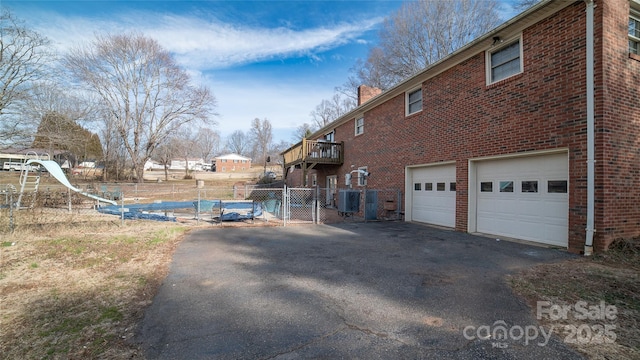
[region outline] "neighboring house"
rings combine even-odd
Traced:
[[[353,174],[353,188],[403,189],[405,220],[445,226],[460,231],[520,239],[560,246],[576,253],[606,249],[614,239],[640,236],[640,32],[640,2],[634,0],[558,1],[542,2],[391,89],[370,99],[362,98],[358,107],[283,153],[286,180],[290,186],[311,185],[313,178],[321,188],[345,187],[345,175],[356,168],[371,172],[369,178]]]
[[[215,172],[234,172],[249,171],[251,167],[251,159],[237,154],[232,153],[220,156],[215,158]]]
[[[172,159],[169,168],[172,170],[186,170],[184,169],[195,171],[203,171],[203,166],[204,160],[201,158],[189,158],[187,159]]]

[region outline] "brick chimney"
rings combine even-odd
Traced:
[[[358,101],[357,105],[360,106],[374,97],[382,93],[382,90],[374,87],[370,87],[365,85],[360,85],[357,90],[358,94]]]

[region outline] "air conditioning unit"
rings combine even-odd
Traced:
[[[339,192],[338,211],[345,213],[355,213],[359,211],[360,193],[359,191],[349,190],[340,190]]]

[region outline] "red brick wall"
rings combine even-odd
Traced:
[[[522,32],[524,72],[487,87],[485,77],[485,54],[481,53],[423,83],[423,111],[405,118],[404,93],[365,113],[364,135],[354,136],[354,119],[336,128],[335,141],[344,141],[345,164],[341,167],[319,169],[318,184],[324,186],[325,176],[337,174],[339,187],[344,188],[344,175],[354,167],[367,166],[372,175],[368,180],[368,187],[382,189],[405,189],[405,166],[455,160],[457,168],[456,230],[466,231],[468,211],[468,160],[473,158],[554,149],[569,149],[569,250],[576,252],[583,250],[586,222],[586,32],[585,2],[577,2]],[[640,147],[638,133],[640,118],[639,91],[640,61],[629,58],[627,47],[628,0],[600,0],[596,8],[596,99],[596,250],[605,249],[613,238],[634,236],[640,234],[640,180]]]
[[[598,141],[596,147],[598,161],[596,167],[598,173],[597,182],[600,192],[597,198],[596,227],[602,241],[598,244],[600,248],[606,247],[613,239],[634,237],[640,235],[640,72],[640,59],[630,57],[628,50],[628,28],[629,0],[609,0],[605,2],[599,2],[597,10],[602,20],[602,41],[598,42],[602,56],[601,60],[596,65],[603,85],[597,88],[596,96],[599,100],[596,105]]]

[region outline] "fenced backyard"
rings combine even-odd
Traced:
[[[226,186],[208,185],[202,180],[173,183],[148,182],[144,183],[103,183],[93,182],[74,185],[87,193],[112,202],[116,205],[86,197],[52,181],[43,180],[37,192],[23,194],[20,209],[15,206],[18,195],[16,186],[7,182],[0,184],[0,233],[9,233],[23,229],[40,227],[62,222],[70,224],[102,219],[108,222],[123,222],[135,219],[145,219],[180,222],[185,224],[223,226],[284,226],[298,224],[402,220],[402,193],[398,190],[361,189],[357,190],[329,190],[322,188],[288,188],[278,184],[270,185],[235,184]],[[351,201],[348,209],[339,205],[347,200]],[[349,192],[349,197],[340,196],[344,192]]]

